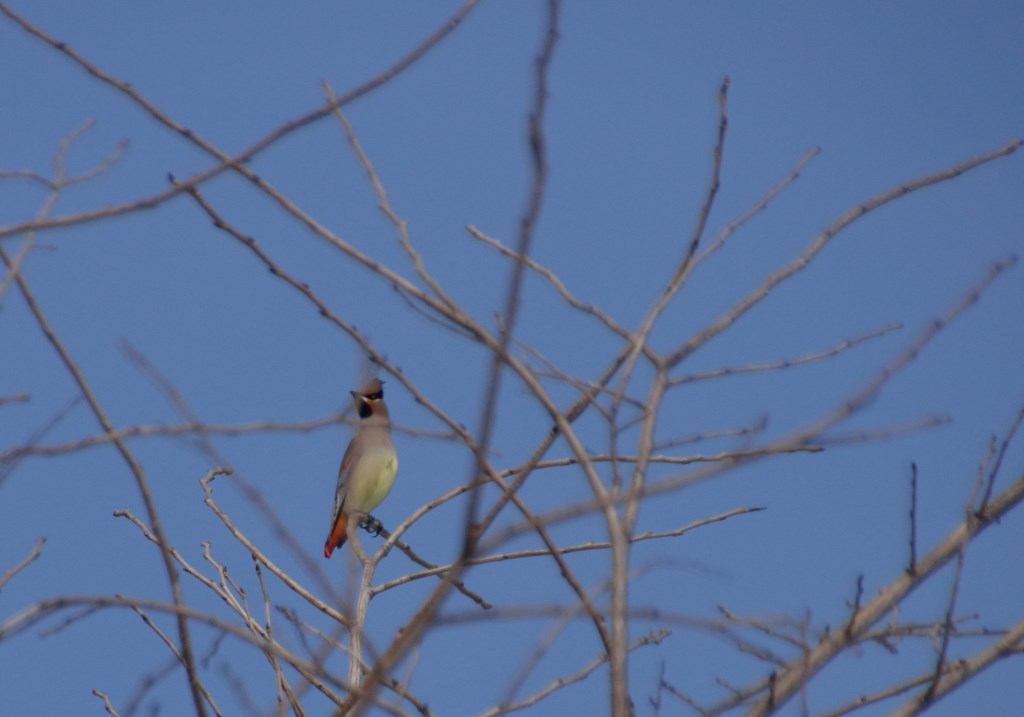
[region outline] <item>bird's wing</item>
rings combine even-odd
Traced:
[[[343,505],[348,481],[357,454],[358,434],[349,444],[343,457],[339,470],[335,497],[333,505],[331,523],[335,523]]]

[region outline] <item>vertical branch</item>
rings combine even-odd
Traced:
[[[677,268],[661,295],[649,312],[642,325],[637,331],[636,343],[643,344],[664,309],[681,288],[692,268],[698,247],[705,230],[708,219],[720,186],[720,175],[724,152],[724,143],[728,125],[727,110],[727,101],[730,79],[725,76],[719,90],[719,124],[717,141],[713,153],[713,167],[705,201],[699,214],[698,221],[684,255]]]
[[[628,690],[628,631],[630,535],[636,522],[648,459],[652,450],[654,429],[657,423],[658,407],[667,385],[666,363],[659,357],[656,361],[656,376],[645,407],[642,432],[622,517],[618,524],[608,526],[612,545],[612,587],[611,591],[612,651],[609,657],[613,717],[625,717],[634,713]],[[718,136],[714,151],[712,176],[698,220],[683,257],[665,289],[631,338],[632,343],[612,410],[614,416],[647,338],[664,309],[681,288],[693,265],[720,183],[720,175],[727,124],[726,103],[729,81],[726,76],[719,90],[719,123]]]
[[[36,299],[25,278],[6,251],[0,246],[0,260],[7,267],[37,324],[78,387],[104,432],[112,441],[135,479],[137,489],[144,504],[149,522],[159,547],[163,564],[176,606],[183,607],[184,601],[178,575],[171,556],[171,550],[143,469],[115,429],[81,370],[59,338]],[[206,711],[202,684],[197,671],[187,619],[181,611],[175,613],[181,649],[181,660],[187,674],[196,714],[205,717]],[[64,160],[64,155],[73,140],[88,128],[88,123],[65,139],[55,159],[55,177],[52,190],[41,209],[40,218],[45,217],[55,201],[60,188],[67,182]],[[105,163],[97,171],[110,165]]]
[[[520,220],[515,250],[517,255],[509,278],[504,309],[501,318],[498,350],[493,352],[478,435],[479,450],[471,479],[484,473],[482,462],[490,443],[503,368],[520,308],[520,297],[526,264],[543,201],[547,182],[546,143],[543,124],[548,98],[548,74],[558,36],[558,25],[561,0],[549,0],[547,28],[540,52],[535,60],[535,85],[534,104],[529,116],[528,137],[533,173],[526,206]],[[475,531],[479,501],[479,491],[473,490],[467,502],[462,558],[467,559],[471,556],[479,537]]]
[[[37,323],[50,343],[81,392],[103,430],[110,438],[135,479],[136,487],[145,506],[147,517],[160,549],[162,560],[176,606],[183,607],[184,603],[178,573],[173,564],[169,544],[143,469],[113,426],[80,369],[53,329],[21,273],[15,275],[15,281]],[[187,674],[196,714],[204,717],[207,713],[193,652],[187,618],[183,612],[177,612],[175,616],[181,647],[181,659]],[[0,258],[9,268],[11,260],[0,245]]]
[[[365,551],[359,539],[358,532],[360,521],[350,520],[347,527],[349,543],[361,567],[355,610],[350,626],[350,656],[348,677],[351,692],[359,693],[364,673],[363,641],[369,604],[372,593],[371,589],[378,557],[370,557]]]
[[[647,339],[661,314],[682,286],[695,264],[696,253],[705,231],[708,219],[720,186],[720,177],[728,119],[726,114],[729,78],[725,77],[719,89],[719,112],[718,135],[713,154],[713,167],[705,201],[700,210],[697,223],[684,254],[671,278],[639,327],[629,337],[630,344],[627,350],[625,364],[611,410],[613,417],[612,439],[615,440],[614,422],[637,360],[642,353],[647,353],[653,363],[659,367],[665,364],[663,359],[647,349]]]
[[[474,449],[475,461],[471,482],[478,475],[491,473],[486,464],[486,456],[492,433],[503,366],[507,359],[508,349],[519,312],[521,287],[526,266],[524,259],[529,253],[547,182],[547,166],[543,124],[548,94],[547,77],[558,36],[560,0],[549,0],[547,28],[540,52],[535,62],[536,88],[529,124],[529,140],[533,165],[533,176],[527,204],[521,219],[516,250],[520,258],[515,261],[509,280],[499,339],[496,346],[490,346],[492,358],[476,445]],[[458,578],[468,558],[473,554],[480,537],[476,519],[479,502],[479,489],[472,489],[467,502],[462,549],[459,558],[445,575],[445,579],[423,603],[407,624],[406,628],[378,660],[364,681],[358,695],[351,695],[337,713],[356,716],[364,710],[380,679],[419,638],[435,614],[453,581]]]
[[[947,658],[950,636],[955,627],[954,614],[963,570],[966,548],[966,544],[958,551],[955,571],[945,618],[942,628],[942,637],[936,660],[936,664],[932,680],[923,697],[923,704],[928,704],[934,699],[937,689],[947,668]],[[968,513],[968,520],[971,520],[970,513]]]
[[[638,517],[645,477],[654,443],[654,433],[660,406],[667,384],[667,374],[659,364],[645,407],[640,438],[636,453],[636,459],[617,530],[609,530],[612,550],[611,603],[612,637],[612,653],[610,657],[610,668],[612,684],[613,715],[625,717],[634,713],[628,689],[629,593],[629,573],[631,538]]]
[[[852,639],[854,626],[861,608],[864,591],[864,575],[862,573],[857,576],[854,599],[851,605],[851,614],[846,626],[844,632],[848,639]]]
[[[633,713],[633,707],[628,692],[628,618],[629,533],[636,520],[647,460],[653,444],[653,431],[656,424],[657,406],[666,386],[666,364],[658,357],[655,384],[650,391],[648,404],[645,408],[644,425],[638,461],[634,467],[623,518],[609,527],[612,546],[612,585],[611,600],[612,622],[612,653],[609,657],[613,716],[624,717]],[[712,176],[707,195],[685,253],[669,283],[638,329],[631,337],[632,344],[621,379],[616,404],[624,394],[634,366],[646,343],[647,338],[665,307],[678,292],[691,268],[719,188],[724,142],[727,127],[726,102],[729,80],[726,76],[719,90],[719,131],[714,153]]]
[[[911,505],[910,509],[909,564],[907,570],[908,574],[913,575],[916,573],[917,558],[916,542],[917,532],[917,508],[918,496],[917,492],[918,484],[918,468],[915,461],[911,463]]]
[[[665,292],[666,302],[679,289],[693,265],[695,256],[706,227],[708,219],[720,186],[720,177],[723,158],[724,143],[728,126],[727,99],[730,83],[730,79],[727,75],[721,83],[718,96],[719,106],[719,121],[717,141],[713,153],[713,169],[707,195],[698,217],[698,221],[691,238],[685,255]]]

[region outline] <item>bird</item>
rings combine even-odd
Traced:
[[[347,540],[347,527],[350,517],[354,514],[360,519],[378,506],[388,494],[393,486],[398,467],[398,458],[392,441],[389,413],[383,398],[383,385],[381,379],[373,378],[358,391],[350,391],[359,420],[357,429],[344,454],[339,470],[331,520],[331,527],[324,548],[324,557],[329,559],[335,549],[341,547]]]

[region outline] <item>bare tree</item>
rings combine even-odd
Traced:
[[[199,136],[145,95],[2,4],[3,15],[148,114],[154,123],[182,137],[211,162],[205,170],[171,180],[160,192],[84,211],[54,216],[53,204],[73,183],[99,183],[120,161],[122,145],[87,173],[69,175],[64,158],[87,126],[66,137],[55,154],[53,176],[9,168],[0,178],[37,184],[47,191],[35,219],[0,227],[1,295],[18,295],[96,423],[98,432],[63,442],[46,442],[48,425],[0,451],[0,482],[27,461],[60,456],[72,461],[98,446],[113,446],[132,478],[141,509],[114,513],[136,529],[134,540],[151,542],[169,592],[163,595],[62,594],[16,606],[6,603],[0,624],[0,650],[10,653],[30,629],[49,635],[113,609],[142,619],[168,662],[152,672],[139,668],[135,695],[96,693],[108,714],[133,714],[167,674],[182,672],[196,715],[234,714],[238,703],[254,714],[435,714],[431,705],[472,675],[473,666],[448,667],[449,682],[414,683],[421,648],[432,641],[458,658],[466,631],[484,643],[517,635],[526,658],[494,651],[509,683],[493,686],[488,716],[547,706],[582,682],[601,685],[611,715],[678,713],[771,715],[786,708],[837,716],[880,705],[899,714],[918,714],[1005,659],[1021,653],[1024,615],[1014,624],[992,623],[960,600],[969,552],[987,550],[978,538],[1020,508],[1024,477],[1009,459],[1024,412],[1012,417],[984,454],[976,474],[959,477],[965,493],[962,519],[938,538],[921,536],[917,466],[901,477],[911,498],[903,545],[906,566],[869,589],[862,574],[850,587],[846,606],[792,606],[792,614],[740,613],[723,605],[711,614],[687,611],[672,593],[653,603],[635,598],[634,583],[665,567],[636,559],[636,546],[650,542],[668,545],[724,522],[739,523],[765,506],[741,504],[660,530],[645,529],[639,516],[653,501],[740,479],[745,470],[797,455],[813,461],[825,450],[846,444],[867,445],[943,421],[931,415],[866,431],[854,419],[952,323],[957,322],[1017,260],[999,257],[972,283],[959,287],[929,325],[909,339],[860,386],[818,402],[813,417],[769,432],[763,420],[694,435],[674,428],[671,417],[685,399],[682,387],[827,365],[901,328],[891,324],[832,338],[813,350],[783,358],[694,370],[688,361],[811,266],[838,236],[878,209],[1015,153],[1019,140],[860,200],[817,233],[803,249],[698,329],[679,334],[669,318],[703,267],[792,185],[818,152],[810,151],[751,207],[714,233],[711,228],[726,150],[728,78],[721,84],[711,172],[695,224],[674,256],[657,259],[671,269],[642,318],[626,323],[575,291],[532,251],[548,186],[549,141],[545,128],[551,66],[558,42],[560,2],[550,0],[538,41],[527,122],[530,180],[515,235],[508,239],[469,224],[464,239],[503,261],[505,276],[495,322],[462,299],[436,273],[345,112],[354,100],[381,88],[433,51],[477,6],[470,0],[395,65],[344,93],[324,82],[324,102],[234,154]],[[289,288],[389,380],[388,391],[405,395],[425,410],[423,419],[398,428],[467,461],[468,473],[380,534],[382,540],[356,535],[341,589],[253,482],[232,471],[216,440],[222,435],[292,436],[349,421],[345,412],[304,421],[208,422],[192,406],[193,400],[141,351],[126,342],[122,352],[181,418],[177,424],[119,424],[105,406],[23,269],[39,238],[60,227],[71,233],[104,220],[169,207],[205,217],[215,238],[241,247],[239,272],[260,267]],[[488,371],[474,426],[450,409],[441,389],[401,365],[412,357],[390,355],[352,322],[343,305],[289,266],[288,254],[268,246],[258,227],[217,200],[209,187],[217,177],[241,180],[332,253],[334,262],[391,290],[392,309],[411,312],[437,335],[441,352],[487,358]],[[252,167],[251,160],[313,122],[339,126],[403,255],[392,262],[342,236]],[[202,497],[203,552],[175,543],[165,526],[168,518],[135,445],[151,436],[184,438],[208,467],[193,490]],[[548,311],[580,321],[576,340],[600,369],[587,373],[565,368],[522,330],[526,282],[544,285]],[[669,639],[672,632],[721,643],[729,652],[754,659],[736,668],[707,662],[696,675],[662,658],[654,683],[640,688],[634,669],[638,656]],[[809,707],[806,695],[831,665],[875,647],[901,661],[889,681],[868,691],[852,679],[827,712]],[[495,426],[511,401],[529,408],[539,423],[497,443]],[[458,540],[447,555],[423,550],[421,525],[452,525]],[[3,588],[47,552],[43,541],[19,536],[27,554],[0,577]],[[557,571],[559,585],[525,601],[510,586],[530,584],[541,565]],[[540,501],[531,486],[582,479],[585,490],[558,490],[560,502]],[[922,588],[940,596],[945,609],[932,613],[910,601]],[[657,277],[625,277],[617,291],[646,290]],[[556,649],[579,661],[568,671],[544,661]],[[374,621],[375,608],[396,593],[403,600],[388,602],[388,619]],[[28,398],[20,391],[2,397],[4,408]],[[566,527],[581,525],[589,537],[577,541]],[[230,485],[230,512],[220,491]],[[214,654],[228,667],[211,670]]]

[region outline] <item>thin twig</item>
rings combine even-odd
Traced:
[[[479,714],[478,717],[492,717],[527,708],[536,704],[558,690],[582,680],[587,677],[608,660],[606,653],[596,657],[574,674],[556,679],[530,696],[517,702],[497,705]],[[658,644],[670,634],[666,629],[658,632],[645,635],[627,646],[628,651],[632,651],[640,647],[651,644]]]
[[[792,359],[786,359],[778,361],[730,367],[722,367],[671,379],[668,385],[675,386],[698,381],[748,373],[765,372],[786,369],[831,358],[859,344],[884,335],[895,330],[903,328],[902,324],[897,323],[887,325],[851,339],[845,339],[833,347]]]
[[[113,717],[120,717],[119,713],[114,708],[107,694],[97,689],[93,689],[91,693],[102,699],[104,703],[105,711]]]
[[[797,179],[808,163],[820,153],[820,148],[814,147],[806,152],[799,161],[794,169],[782,180],[774,186],[754,205],[736,219],[725,226],[703,252],[699,254],[694,263],[694,267],[722,247],[728,238],[740,227],[747,223],[757,214],[766,209],[777,196]]]
[[[1024,408],[1018,414],[1006,432],[990,468],[981,500],[974,508],[975,512],[980,515],[984,513],[993,491],[996,480],[1008,449],[1017,431],[1024,422]]]
[[[911,491],[910,524],[909,547],[909,561],[907,572],[912,575],[916,573],[917,557],[917,518],[918,496],[918,468],[916,462],[911,462],[911,479],[910,483]]]
[[[722,521],[735,516],[765,510],[765,507],[739,507],[725,513],[695,521],[682,527],[665,531],[650,531],[630,536],[628,540],[632,543],[680,536],[703,526]],[[468,567],[525,558],[550,556],[550,549],[535,549],[510,552],[487,556],[477,556],[465,562]],[[375,592],[381,592],[411,581],[434,575],[443,574],[451,566],[434,566],[423,571],[407,574],[375,587]],[[560,554],[597,550],[608,550],[611,546],[610,542],[595,541],[556,548]]]
[[[19,572],[40,557],[41,553],[41,549],[46,539],[40,536],[36,541],[33,547],[27,556],[14,566],[6,571],[0,579],[0,590],[2,590],[5,584]]]

